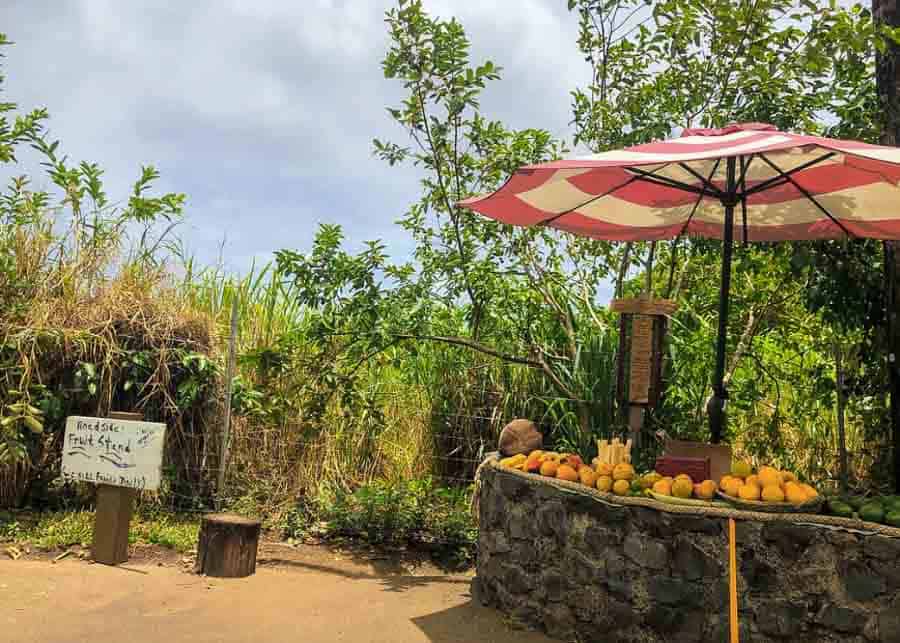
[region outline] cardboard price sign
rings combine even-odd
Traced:
[[[69,480],[78,481],[143,490],[155,490],[159,487],[166,424],[131,420],[72,416],[67,418],[62,463],[62,475]]]

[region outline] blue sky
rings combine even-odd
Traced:
[[[97,162],[105,169],[109,196],[124,197],[141,164],[152,163],[162,172],[161,189],[187,193],[186,221],[180,228],[188,249],[203,264],[216,263],[221,253],[226,269],[241,271],[281,248],[307,250],[318,223],[340,222],[353,248],[366,239],[383,238],[396,259],[404,259],[411,247],[404,233],[393,224],[419,193],[414,168],[391,168],[371,156],[371,138],[405,140],[386,115],[385,107],[397,103],[402,89],[382,77],[380,62],[387,45],[383,13],[394,3],[388,0],[238,0],[222,1],[15,0],[4,8],[3,30],[17,44],[5,51],[6,99],[23,107],[46,106],[51,114],[50,131],[71,159]],[[514,127],[544,127],[560,137],[569,133],[569,90],[589,79],[588,69],[576,47],[577,18],[566,11],[565,0],[425,0],[431,13],[459,18],[471,36],[474,61],[489,58],[504,68],[503,79],[490,87],[482,102],[485,113]]]

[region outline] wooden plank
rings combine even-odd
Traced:
[[[651,375],[651,366],[653,335],[653,318],[645,315],[637,315],[633,317],[632,326],[629,390],[629,402],[647,404]]]
[[[97,486],[96,507],[92,545],[92,554],[95,562],[110,565],[118,565],[128,560],[128,536],[136,489],[102,484]],[[139,413],[110,412],[110,419],[127,420],[143,420],[143,415]]]
[[[609,309],[614,312],[644,315],[661,315],[665,316],[673,314],[679,306],[675,300],[661,299],[652,299],[640,297],[638,298],[616,299],[611,301]]]

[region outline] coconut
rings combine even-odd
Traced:
[[[499,452],[506,457],[519,454],[528,454],[535,450],[543,449],[543,436],[532,421],[525,419],[515,419],[509,423],[502,429],[499,440]]]

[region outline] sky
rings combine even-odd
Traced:
[[[238,273],[269,259],[281,247],[307,252],[319,223],[341,223],[351,248],[358,249],[366,239],[382,238],[395,260],[407,259],[412,247],[408,236],[394,223],[419,195],[415,168],[392,168],[372,156],[373,137],[406,143],[405,133],[391,122],[384,108],[399,103],[403,88],[383,76],[380,63],[388,45],[384,14],[395,3],[390,0],[192,0],[188,2],[128,0],[0,0],[4,18],[1,28],[16,45],[5,49],[5,100],[17,102],[22,109],[43,106],[50,111],[49,131],[72,160],[96,162],[105,170],[109,197],[124,199],[143,164],[153,164],[162,174],[158,189],[187,194],[186,218],[179,230],[188,252],[204,265],[217,263]],[[483,113],[514,128],[540,127],[570,139],[570,90],[586,83],[590,71],[576,48],[577,17],[567,12],[565,0],[425,0],[425,9],[444,18],[457,16],[471,37],[473,62],[490,59],[504,68],[503,78],[490,86],[482,98]]]

